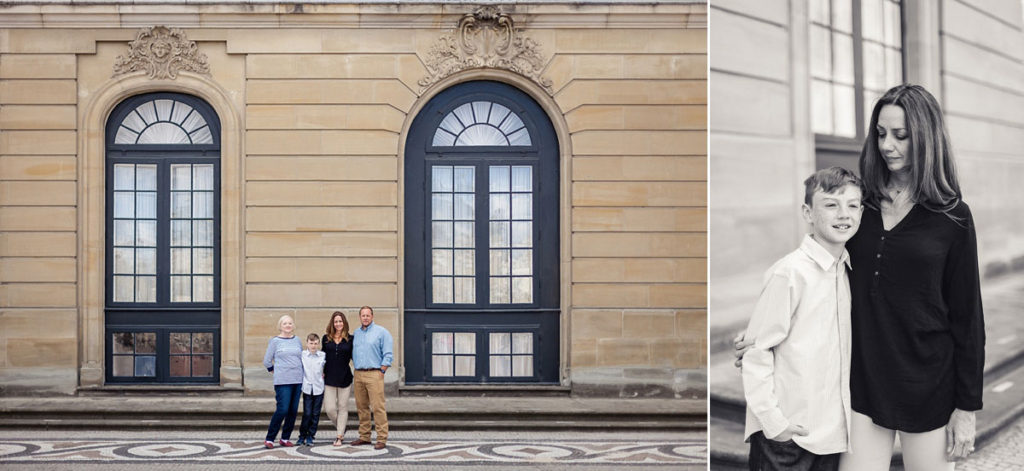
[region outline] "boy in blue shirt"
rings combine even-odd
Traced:
[[[307,337],[307,349],[302,352],[303,376],[302,388],[303,410],[298,445],[312,446],[317,429],[323,403],[325,386],[323,371],[326,355],[319,350],[320,344],[319,336],[315,333],[310,333]]]

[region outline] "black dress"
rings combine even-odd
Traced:
[[[353,348],[351,336],[347,339],[342,339],[339,343],[335,343],[330,337],[324,336],[322,346],[325,356],[324,375],[325,385],[328,386],[344,388],[350,386],[353,380],[353,375],[350,366],[352,356]]]
[[[970,411],[981,409],[985,338],[975,229],[969,206],[961,202],[947,214],[931,211],[917,204],[892,230],[884,231],[880,211],[865,206],[859,232],[846,244],[851,257],[852,323],[851,398],[853,410],[871,417],[876,424],[890,429],[916,433],[930,431],[946,425],[954,408]]]

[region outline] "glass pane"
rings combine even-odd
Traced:
[[[511,202],[511,219],[532,219],[532,194],[527,193],[525,194],[513,194]]]
[[[898,47],[902,47],[901,14],[899,4],[888,1],[884,3],[885,29],[884,40],[887,45]]]
[[[171,116],[171,112],[173,105],[174,101],[165,99],[154,100],[157,119],[163,121],[170,121]]]
[[[136,218],[146,218],[151,219],[156,218],[156,212],[157,196],[155,192],[136,192]]]
[[[511,112],[508,108],[500,104],[494,103],[491,110],[490,115],[487,122],[492,125],[499,126],[506,117],[508,117]]]
[[[810,46],[811,64],[811,72],[813,77],[827,79],[831,78],[832,73],[831,64],[831,45],[829,40],[830,36],[828,29],[818,26],[811,25],[811,38]]]
[[[454,191],[459,192],[469,192],[471,193],[475,191],[475,167],[468,167],[460,166],[454,168]]]
[[[835,125],[834,135],[849,137],[856,137],[856,118],[855,97],[853,87],[838,85],[834,85]]]
[[[515,113],[511,113],[502,123],[499,127],[502,132],[507,135],[512,133],[517,130],[523,127],[523,123],[519,117]]]
[[[432,267],[431,274],[436,276],[443,275],[449,276],[453,274],[453,255],[452,250],[446,249],[434,249],[432,252]]]
[[[449,220],[453,219],[453,195],[449,193],[434,193],[432,196],[432,212],[431,216],[432,220]]]
[[[213,302],[214,300],[213,292],[214,280],[213,276],[192,276],[193,286],[193,302]]]
[[[475,278],[463,277],[456,277],[454,280],[455,297],[454,302],[457,303],[470,304],[475,303]]]
[[[452,178],[453,180],[453,169],[449,166],[432,166],[432,192],[451,192],[453,189]]]
[[[510,247],[510,228],[511,226],[509,222],[490,222],[490,247]]]
[[[115,137],[115,144],[132,144],[136,143],[138,137],[137,133],[126,128],[122,126],[118,128],[117,133]]]
[[[517,249],[512,251],[511,272],[512,275],[532,275],[532,249]]]
[[[463,130],[465,126],[459,122],[454,113],[450,113],[441,121],[439,128],[449,131],[452,135],[452,142],[454,142],[454,136],[459,134]]]
[[[129,356],[113,356],[113,376],[126,377],[133,376],[134,370],[134,356],[127,355]]]
[[[151,101],[140,104],[135,111],[139,114],[146,123],[153,123],[157,121],[154,105],[152,101]]]
[[[193,221],[193,245],[198,246],[213,246],[213,221],[205,220],[207,221]]]
[[[459,354],[475,354],[475,333],[469,332],[460,332],[454,334],[454,338],[455,342],[454,347],[454,353]]]
[[[114,218],[135,218],[135,209],[134,192],[114,192]]]
[[[192,357],[192,377],[213,377],[213,356],[209,355],[198,355]]]
[[[130,164],[114,164],[114,190],[134,190],[134,165]]]
[[[885,85],[886,78],[885,73],[885,57],[882,45],[866,42],[863,45],[864,64],[863,62],[864,76],[864,86],[869,89],[874,90],[881,90]]]
[[[453,246],[453,223],[449,222],[433,222],[431,226],[432,228],[432,247],[440,247],[447,248]]]
[[[854,59],[853,40],[851,36],[846,34],[836,33],[833,37],[834,41],[833,45],[834,63],[834,73],[833,78],[835,82],[850,85],[854,84]]]
[[[511,368],[510,363],[511,359],[509,356],[491,355],[490,358],[490,376],[495,377],[506,377],[511,376]]]
[[[886,49],[886,74],[887,84],[885,89],[903,82],[902,54],[900,50]]]
[[[191,174],[192,170],[190,164],[176,164],[171,166],[171,190],[191,190]]]
[[[116,332],[112,334],[112,349],[113,353],[134,353],[134,335],[129,332]]]
[[[134,221],[130,220],[115,220],[113,224],[114,240],[113,244],[116,246],[134,245],[135,240],[134,235]]]
[[[492,277],[490,280],[490,304],[506,304],[510,303],[510,278],[504,277]]]
[[[449,355],[432,355],[432,369],[431,371],[433,376],[453,376],[453,364],[452,366],[453,357]]]
[[[187,192],[172,192],[171,197],[171,217],[178,219],[188,219],[192,217],[191,214],[191,193]]]
[[[457,220],[472,220],[475,216],[475,195],[471,194],[454,194],[454,218]]]
[[[515,192],[532,192],[532,167],[528,166],[512,166],[511,183],[511,190]]]
[[[432,353],[439,354],[451,354],[454,350],[454,334],[450,332],[434,332],[432,335]]]
[[[137,165],[136,184],[136,190],[157,191],[157,165]]]
[[[454,253],[454,274],[459,275],[470,276],[475,275],[475,259],[474,261],[475,251],[471,250],[456,250]]]
[[[492,332],[490,335],[490,348],[486,351],[493,354],[498,353],[511,353],[512,344],[511,337],[508,332]]]
[[[156,354],[156,334],[152,332],[138,332],[134,334],[136,348],[135,352],[138,354]]]
[[[196,131],[191,134],[192,143],[197,144],[208,144],[213,143],[213,138],[209,127],[203,127]]]
[[[171,302],[188,302],[192,301],[191,291],[192,287],[191,276],[173,276],[169,278],[171,282],[170,293]]]
[[[182,333],[169,333],[169,348],[171,354],[186,354],[191,352],[191,334],[187,332]]]
[[[192,258],[192,250],[188,248],[170,248],[171,268],[171,274],[191,274],[192,272],[191,264]]]
[[[197,192],[193,193],[193,211],[192,218],[213,218],[213,192],[203,192]]]
[[[153,356],[135,356],[135,377],[151,377],[155,376],[155,372],[156,358]]]
[[[524,356],[512,356],[512,376],[517,377],[529,377],[533,376],[533,356],[522,355]]]
[[[510,250],[500,250],[492,249],[490,252],[490,261],[489,274],[492,276],[508,276],[510,273]]]
[[[432,277],[433,295],[433,303],[453,303],[453,280],[451,277],[437,276]]]
[[[210,191],[214,190],[213,176],[214,174],[213,169],[213,165],[209,164],[193,165],[193,188],[197,190],[206,190]]]
[[[472,108],[470,103],[464,103],[452,111],[463,125],[468,126],[476,122],[474,117],[472,113]]]
[[[137,141],[138,144],[190,144],[192,141],[182,128],[174,124],[166,123],[156,123],[142,132]]]
[[[474,222],[456,222],[454,225],[455,232],[454,237],[454,246],[460,248],[471,248],[475,246],[474,233]]]
[[[441,129],[437,129],[433,139],[431,145],[436,146],[450,146],[454,145],[455,141],[455,136],[448,132]]]
[[[478,124],[469,127],[462,132],[456,140],[456,146],[505,146],[509,145],[509,141],[503,133],[498,129],[492,126],[484,124]]]
[[[832,25],[834,29],[845,32],[852,32],[853,25],[852,24],[852,9],[851,0],[832,0]]]
[[[532,292],[532,285],[533,277],[514,277],[512,280],[512,303],[533,303]]]
[[[193,111],[192,107],[184,103],[179,102],[175,102],[172,116],[169,120],[175,123],[180,123]]]
[[[113,253],[114,257],[113,272],[116,274],[131,274],[135,273],[134,254],[134,248],[114,248]]]
[[[882,12],[882,4],[885,0],[861,0],[861,32],[864,39],[868,40],[881,42],[883,39],[883,30],[884,24]]]
[[[511,223],[512,225],[512,247],[532,247],[532,221],[515,221]]]
[[[518,146],[527,146],[532,144],[532,142],[528,131],[526,128],[522,128],[519,130],[514,132],[508,136],[509,145]]]
[[[832,134],[832,110],[830,85],[826,82],[818,80],[812,80],[812,130],[817,134]]]
[[[136,238],[135,245],[143,247],[156,247],[156,228],[157,224],[156,221],[137,221],[136,226]]]
[[[830,0],[810,0],[810,15],[811,21],[826,24],[830,22],[829,8]]]
[[[203,333],[192,333],[193,339],[192,345],[193,347],[193,353],[204,353],[213,354],[213,333],[207,332]]]
[[[472,102],[472,105],[475,118],[475,122],[480,123],[488,122],[491,104],[492,103],[484,101],[479,101],[475,102]]]
[[[192,238],[191,231],[192,225],[190,220],[173,220],[170,222],[171,228],[171,246],[190,246],[192,243]]]
[[[170,376],[175,377],[186,377],[191,376],[190,367],[190,356],[170,356]]]
[[[455,356],[455,376],[475,376],[475,357],[469,356]]]
[[[148,248],[136,248],[136,269],[135,273],[142,274],[156,274],[156,249]]]
[[[506,166],[491,166],[489,169],[490,174],[489,175],[489,192],[510,192],[510,167]]]
[[[523,333],[512,333],[512,348],[511,352],[514,354],[533,354],[533,334],[528,332]]]
[[[130,302],[134,301],[134,277],[130,276],[114,276],[114,283],[113,292],[114,302]]]
[[[504,220],[509,219],[510,213],[510,195],[506,193],[500,194],[490,194],[490,220]]]
[[[205,119],[198,112],[194,112],[189,115],[181,125],[186,131],[190,133],[206,125]]]
[[[214,274],[214,250],[211,248],[198,248],[193,250],[192,257],[193,255],[192,265],[193,273],[198,274]]]
[[[138,276],[136,279],[136,302],[156,302],[156,276]]]

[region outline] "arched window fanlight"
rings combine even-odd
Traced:
[[[485,101],[475,101],[470,103],[464,103],[449,113],[441,122],[434,135],[432,142],[432,146],[528,146],[532,144],[529,132],[519,116],[501,104]]]
[[[119,125],[113,144],[214,144],[209,125],[198,110],[182,102],[168,99],[158,99],[144,102],[128,113]]]

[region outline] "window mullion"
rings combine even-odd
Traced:
[[[861,0],[852,0],[852,29],[854,49],[854,81],[855,129],[858,142],[862,141],[866,135],[864,127],[865,118],[864,105],[864,95],[865,91],[864,84],[864,68],[863,55],[864,47],[863,43],[862,18],[862,9]]]

